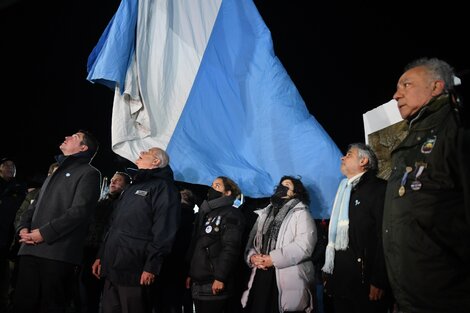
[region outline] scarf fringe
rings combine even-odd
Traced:
[[[335,248],[333,244],[328,243],[325,254],[325,261],[322,271],[326,273],[331,274],[333,273],[334,264]]]

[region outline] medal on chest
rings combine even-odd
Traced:
[[[406,191],[405,186],[407,178],[409,174],[413,170],[412,167],[408,166],[407,166],[405,170],[405,172],[402,178],[399,189],[398,190],[398,195],[401,197],[405,195]]]
[[[205,225],[205,232],[208,234],[212,232],[213,231],[217,232],[220,231],[221,216],[219,214],[218,216],[210,217],[207,218]]]
[[[422,184],[420,180],[419,179],[424,170],[427,166],[427,164],[423,162],[418,162],[415,164],[416,168],[415,175],[415,179],[411,184],[411,186],[410,186],[412,190],[417,191],[421,189],[422,188]]]

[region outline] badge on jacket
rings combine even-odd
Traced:
[[[421,148],[421,153],[426,154],[427,154],[431,153],[435,144],[437,137],[435,136],[432,137],[434,138],[428,138],[423,144]]]
[[[141,196],[145,196],[149,193],[146,191],[142,190],[138,190],[134,193],[137,195]]]

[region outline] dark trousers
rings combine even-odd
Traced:
[[[182,313],[193,313],[193,301],[191,291],[191,289],[187,289],[185,288],[182,293]]]
[[[193,302],[194,300],[195,309],[196,313],[222,313],[227,312],[228,299],[218,300],[200,300],[194,299]]]
[[[74,280],[76,265],[64,262],[45,259],[33,256],[20,256],[17,281],[13,302],[13,311],[16,313],[24,313],[35,312],[48,313],[65,312],[70,299],[70,293]]]
[[[114,284],[108,280],[105,280],[102,299],[102,313],[148,313],[151,311],[148,299],[148,290],[142,286],[122,286]]]
[[[9,301],[10,275],[10,269],[8,257],[0,256],[0,312],[6,312],[8,305]]]
[[[79,301],[80,312],[93,313],[99,313],[100,307],[101,296],[104,284],[104,279],[99,279],[95,277],[92,273],[92,265],[96,259],[97,249],[89,247],[85,247],[84,250],[83,263],[80,270],[78,283]]]
[[[172,271],[168,271],[167,273],[163,273],[156,278],[155,283],[148,287],[151,296],[150,297],[153,309],[152,313],[193,313],[193,302],[191,293],[191,289],[186,289],[183,280],[178,279],[179,273]],[[162,268],[163,271],[166,268]]]
[[[389,312],[389,308],[390,306],[386,298],[378,301],[371,301],[364,297],[360,301],[359,296],[353,300],[341,297],[333,297],[334,312],[337,313],[385,313]]]

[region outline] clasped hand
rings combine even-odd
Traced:
[[[273,263],[270,255],[256,254],[255,254],[250,257],[250,261],[256,268],[265,270],[273,266]]]
[[[44,240],[41,234],[38,229],[33,229],[30,233],[27,228],[24,228],[20,230],[19,235],[20,239],[19,241],[20,243],[24,243],[30,245],[35,245],[44,241]]]

